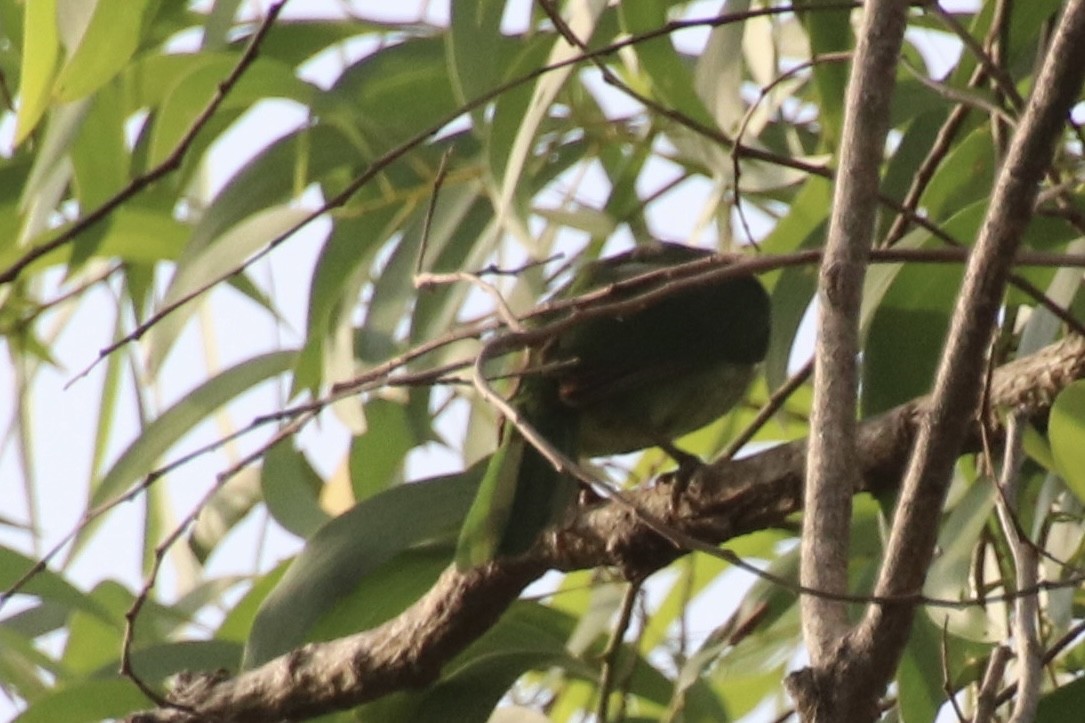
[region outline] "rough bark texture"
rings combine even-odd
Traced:
[[[1079,95],[1085,73],[1085,0],[1072,0],[1064,8],[1022,118],[1017,125],[1005,159],[999,172],[981,230],[967,266],[929,406],[921,417],[915,448],[905,475],[875,593],[884,598],[905,598],[920,592],[936,543],[937,526],[930,524],[941,512],[955,463],[978,412],[994,325],[1020,241],[1029,224],[1040,185],[1048,170],[1068,114]],[[865,721],[877,718],[877,701],[893,676],[910,633],[916,602],[870,605],[861,623],[834,643],[834,648],[807,670],[788,679],[803,721]]]
[[[194,675],[178,681],[170,698],[184,708],[162,708],[132,716],[131,721],[264,721],[302,718],[360,704],[399,691],[431,683],[450,659],[485,632],[528,584],[550,569],[571,570],[602,566],[616,566],[632,576],[643,576],[683,554],[637,518],[627,506],[613,501],[586,507],[566,529],[547,536],[527,555],[462,573],[450,568],[414,606],[382,626],[331,642],[307,645],[238,676]],[[783,524],[788,516],[801,508],[806,443],[802,439],[741,460],[716,462],[699,474],[678,509],[671,510],[671,490],[664,486],[639,490],[628,496],[636,506],[678,530],[705,542],[719,543],[747,533]],[[995,406],[1014,406],[1035,417],[1043,416],[1057,393],[1071,381],[1085,377],[1085,339],[1073,336],[995,371],[990,396]],[[858,442],[862,489],[883,490],[897,488],[928,401],[922,398],[859,425]],[[964,451],[979,450],[978,425],[973,424],[965,438]]]
[[[808,452],[806,494],[808,514],[803,517],[800,579],[805,586],[834,593],[846,593],[850,542],[851,494],[857,472],[855,440],[858,385],[859,321],[865,275],[878,207],[879,184],[898,61],[909,5],[907,0],[870,0],[864,9],[848,87],[831,219],[818,281],[818,320],[815,354],[816,381],[810,425],[813,431]],[[846,605],[830,598],[807,597],[802,600],[802,624],[805,643],[813,665],[818,668],[833,656],[835,644],[849,629]]]

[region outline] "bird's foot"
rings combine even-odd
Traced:
[[[705,464],[699,457],[683,450],[668,442],[658,444],[678,465],[678,469],[670,475],[671,491],[670,509],[672,513],[677,511],[679,502],[682,496],[688,488],[691,481],[695,475]]]

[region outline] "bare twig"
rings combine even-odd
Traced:
[[[1044,655],[1042,661],[1042,665],[1047,665],[1073,642],[1085,633],[1085,622],[1079,622],[1059,639],[1055,644],[1050,647]],[[996,705],[1000,705],[1005,703],[1011,699],[1017,692],[1017,683],[1015,682],[1004,689],[997,695]]]
[[[1020,469],[1024,460],[1023,441],[1023,423],[1016,412],[1010,412],[1007,422],[1004,458],[999,484],[1001,494],[996,495],[996,508],[1002,531],[1012,555],[1016,576],[1015,590],[1034,587],[1037,583],[1038,559],[1034,546],[1022,538],[1016,519],[1017,490],[1020,480]],[[1040,611],[1037,596],[1021,596],[1015,600],[1012,626],[1017,662],[1018,690],[1010,723],[1026,723],[1034,719],[1042,683],[1042,647],[1039,639],[1038,624]]]
[[[131,657],[132,647],[135,637],[135,627],[139,614],[150,597],[166,554],[186,530],[191,526],[213,497],[232,478],[239,472],[262,457],[267,449],[261,447],[218,475],[216,482],[193,508],[155,548],[151,567],[144,580],[142,586],[125,615],[126,623],[122,645],[120,673],[131,680],[146,695],[162,707],[177,709],[187,714],[196,712],[189,704],[163,698],[141,678],[133,668]],[[307,418],[301,417],[282,427],[274,436],[268,447],[291,437],[305,424]]]
[[[983,680],[977,695],[975,712],[973,718],[973,723],[989,723],[993,718],[996,708],[999,703],[996,698],[1007,664],[1012,657],[1012,650],[1004,645],[998,645],[994,649],[988,661]]]
[[[616,672],[623,641],[630,624],[634,607],[641,593],[642,581],[636,580],[629,582],[624,593],[618,619],[616,622],[607,646],[603,652],[598,695],[597,718],[600,723],[607,723],[609,716],[609,700],[615,684]]]
[[[947,616],[943,624],[941,632],[940,657],[943,675],[943,690],[960,723],[965,723],[966,719],[957,700],[956,693],[953,683],[953,675],[950,665],[949,652],[948,625],[949,621]]]

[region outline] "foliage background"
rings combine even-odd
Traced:
[[[715,17],[721,3],[567,3],[564,17],[592,49],[662,30],[598,57],[613,79],[585,60],[537,75],[535,70],[582,54],[561,44],[542,8],[522,2],[458,3],[401,20],[375,19],[363,3],[343,4],[331,19],[312,19],[302,2],[271,24],[252,61],[245,53],[269,7],[239,3],[0,1],[3,155],[0,165],[0,329],[7,354],[0,579],[4,587],[0,681],[25,720],[93,720],[146,708],[151,703],[118,669],[124,658],[152,686],[174,673],[257,664],[306,640],[330,639],[383,622],[415,599],[444,567],[468,477],[408,488],[401,482],[466,468],[491,449],[496,416],[463,384],[358,387],[317,416],[260,417],[313,399],[327,401],[329,389],[489,311],[488,297],[464,281],[419,292],[411,282],[423,235],[427,270],[449,272],[566,256],[495,280],[515,310],[526,311],[557,282],[570,256],[595,257],[650,235],[714,247],[783,257],[822,243],[832,190],[825,176],[840,142],[849,12],[830,4],[802,19],[773,11],[728,24],[666,22]],[[392,695],[355,712],[364,720],[422,720],[450,701],[480,720],[501,697],[565,721],[599,709],[598,685],[606,660],[619,671],[615,706],[631,718],[766,719],[788,708],[779,680],[802,656],[794,593],[761,580],[724,611],[720,588],[749,583],[721,560],[695,553],[671,565],[640,598],[603,570],[548,577],[535,591],[556,595],[517,602],[497,627],[446,668],[443,682],[422,693]],[[924,163],[931,167],[919,208],[935,228],[966,244],[975,236],[1016,103],[1004,84],[968,83],[978,65],[974,53],[953,54],[955,32],[987,38],[997,2],[953,14],[919,11],[902,65],[882,194],[903,200]],[[873,266],[865,294],[862,415],[869,416],[927,392],[961,274],[957,265]],[[950,612],[932,608],[919,618],[895,687],[892,717],[930,721],[944,705],[942,657],[961,704],[968,708],[993,647],[1007,639],[1008,606],[997,602]],[[1019,511],[1022,528],[1044,545],[1048,580],[1071,576],[1081,555],[1081,391],[1071,387],[1050,423],[1031,429]],[[1000,592],[1012,574],[982,462],[965,458],[946,511],[945,539],[925,592],[943,598]],[[737,412],[682,442],[692,452],[715,457],[807,356],[798,332],[810,308],[817,270],[809,264],[782,266],[762,276],[774,295],[774,339],[763,377]],[[999,21],[1005,42],[997,62],[1013,85],[1027,89],[1047,20],[1060,4],[1049,0],[1016,7]],[[1018,290],[1007,295],[1001,359],[1031,352],[1064,333],[1059,321]],[[764,530],[730,542],[729,549],[789,580],[796,576],[795,533]],[[878,505],[862,497],[854,513],[853,587],[868,588],[881,546]],[[800,387],[746,451],[805,436],[810,388]],[[1023,245],[1034,251],[1080,252],[1082,231],[1061,215],[1038,216]],[[1079,307],[1080,270],[1026,267],[1019,273],[1072,313]],[[1056,641],[1080,624],[1080,594],[1071,587],[1044,596],[1044,640]],[[896,228],[886,206],[877,237],[904,249],[939,249],[945,242],[928,228]],[[617,485],[647,480],[667,463],[654,449],[605,466]],[[465,336],[403,367],[419,374],[477,353],[478,342]],[[1052,667],[1051,687],[1074,703],[1081,651],[1074,647]],[[615,658],[602,652],[624,598],[635,601],[635,620]],[[1070,139],[1057,164],[1073,189],[1081,137]],[[969,109],[937,154],[930,151],[957,107]],[[278,586],[294,548],[306,538],[308,559]],[[93,508],[125,502],[84,522],[54,509]],[[133,337],[78,377],[104,346]],[[285,106],[298,120],[268,133]],[[221,158],[248,160],[224,179]],[[192,294],[198,297],[159,320],[155,315]],[[741,154],[720,141],[741,135]],[[728,14],[761,6],[730,2]],[[26,572],[47,556],[51,571]],[[105,203],[102,220],[80,228]]]

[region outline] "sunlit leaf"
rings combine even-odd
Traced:
[[[137,48],[149,0],[97,0],[94,6],[94,12],[78,46],[67,58],[56,80],[55,92],[60,101],[69,102],[86,96],[110,80],[123,68]]]
[[[1085,438],[1085,381],[1077,381],[1066,387],[1056,398],[1051,410],[1048,429],[1054,458],[1061,475],[1069,487],[1079,499],[1085,501],[1085,446],[1082,442]]]
[[[57,69],[60,48],[57,30],[56,0],[42,0],[25,4],[25,16],[23,46],[25,57],[21,67],[19,93],[21,101],[18,108],[14,144],[18,145],[28,137],[40,120],[48,106],[54,75]]]

